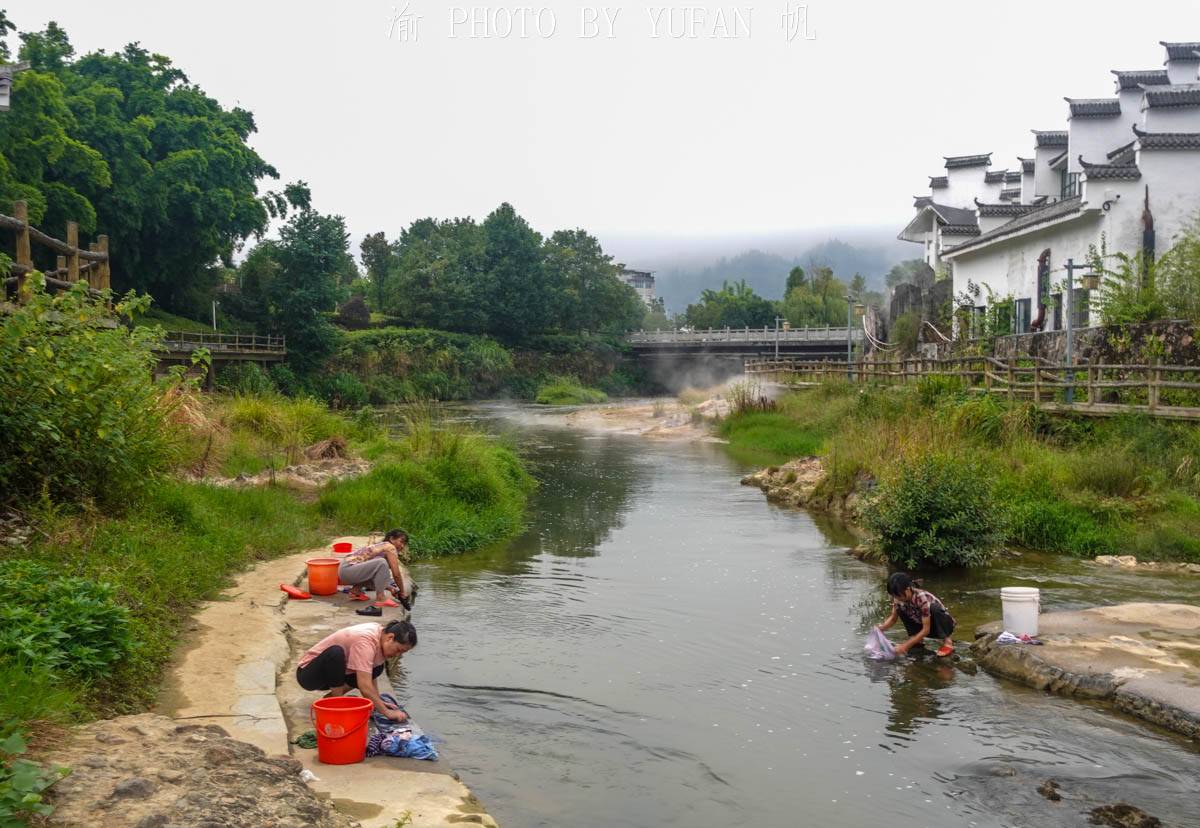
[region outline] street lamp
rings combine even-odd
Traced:
[[[1090,265],[1086,264],[1075,265],[1073,258],[1069,258],[1065,264],[1066,278],[1066,303],[1067,307],[1066,320],[1066,366],[1067,384],[1064,395],[1066,404],[1073,404],[1074,399],[1073,342],[1073,317],[1075,312],[1074,301],[1074,272],[1078,270],[1087,271],[1081,275],[1081,285],[1088,290],[1092,290],[1099,286],[1099,275],[1090,271]]]
[[[0,111],[7,111],[10,109],[11,95],[11,91],[13,84],[13,77],[16,73],[30,69],[30,64],[26,62],[21,63],[11,64],[0,66]]]

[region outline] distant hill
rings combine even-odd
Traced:
[[[719,288],[724,281],[744,280],[760,295],[772,300],[782,298],[788,272],[796,265],[803,267],[827,266],[832,268],[837,276],[847,281],[857,272],[863,274],[870,289],[882,289],[886,272],[903,257],[895,246],[881,247],[853,244],[836,239],[830,239],[812,246],[799,256],[792,257],[751,249],[731,257],[723,257],[709,265],[681,265],[660,269],[656,274],[656,294],[663,298],[669,312],[682,312],[689,303],[696,302],[704,289]]]

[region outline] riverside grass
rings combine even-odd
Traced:
[[[539,387],[536,396],[535,401],[540,404],[553,405],[574,405],[593,404],[607,402],[608,396],[603,391],[585,386],[575,377],[565,376],[553,378]]]
[[[347,437],[353,450],[376,464],[369,476],[330,485],[316,498],[275,486],[230,488],[164,475],[116,515],[102,514],[86,504],[29,503],[23,510],[28,523],[36,529],[28,545],[0,547],[0,559],[32,558],[65,573],[112,584],[119,603],[128,609],[135,650],[110,673],[79,682],[27,665],[0,659],[5,692],[0,695],[0,720],[9,729],[48,733],[81,717],[113,715],[143,710],[153,704],[166,667],[185,628],[187,615],[203,600],[214,598],[233,574],[261,561],[322,545],[332,534],[373,532],[400,524],[412,533],[416,555],[461,553],[507,538],[521,528],[527,496],[533,484],[512,449],[464,428],[445,426],[428,410],[410,417],[403,438],[391,440],[370,417],[342,418],[316,402],[271,396],[189,398],[174,409],[179,432],[172,436],[180,469],[193,470],[205,454],[211,473],[253,469],[255,463],[282,465],[292,445],[337,435]]]
[[[748,462],[774,466],[799,455],[821,455],[826,466],[823,494],[848,494],[866,478],[885,483],[897,480],[903,469],[934,453],[975,469],[988,481],[1003,524],[1002,541],[1005,546],[1077,555],[1132,554],[1144,559],[1200,562],[1200,430],[1189,424],[1164,422],[1136,416],[1098,419],[1046,415],[1030,406],[960,392],[953,382],[932,378],[911,388],[864,388],[837,381],[782,396],[775,412],[734,414],[718,425],[733,455]]]

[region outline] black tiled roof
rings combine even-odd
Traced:
[[[1007,183],[1020,183],[1022,178],[1022,171],[1009,171],[1005,173],[1004,182]]]
[[[985,172],[984,181],[989,184],[998,183],[1003,183],[1007,174],[1007,170],[997,170],[995,171],[989,171]]]
[[[1111,70],[1116,77],[1117,90],[1124,90],[1135,89],[1143,85],[1163,85],[1170,84],[1166,70]]]
[[[948,224],[941,226],[940,231],[941,235],[953,235],[976,236],[980,235],[980,229],[977,224],[965,225]]]
[[[1174,42],[1160,41],[1160,44],[1166,49],[1167,55],[1167,59],[1173,61],[1196,61],[1200,59],[1195,53],[1200,50],[1200,42]]]
[[[1018,159],[1022,165],[1022,173],[1033,173],[1035,168],[1035,159],[1019,158]]]
[[[1017,216],[1037,209],[1036,205],[1029,205],[1009,202],[1005,203],[983,203],[976,200],[977,212],[979,216]]]
[[[945,161],[945,167],[948,169],[964,168],[978,166],[986,166],[990,164],[990,159],[991,153],[982,154],[959,156],[944,157]]]
[[[940,221],[945,225],[961,226],[978,224],[974,211],[970,209],[947,206],[933,202],[929,206],[937,214]]]
[[[1019,200],[1021,196],[1021,189],[1019,188],[1010,188],[1002,190],[999,197],[1003,200],[1012,200],[1014,199]]]
[[[1142,176],[1137,166],[1130,164],[1119,165],[1115,164],[1091,164],[1087,162],[1080,156],[1079,161],[1085,176],[1088,180],[1136,180]]]
[[[1141,149],[1158,150],[1189,150],[1200,149],[1200,133],[1160,132],[1143,132],[1134,125],[1134,131],[1137,136],[1137,143]]]
[[[948,188],[948,176],[930,176],[930,185],[931,189]]]
[[[1027,228],[1079,212],[1082,208],[1081,197],[1075,196],[1027,212],[1000,226],[982,234],[978,237],[962,243],[946,252],[952,254],[962,250],[971,249],[991,240],[1006,237]]]
[[[1162,107],[1181,107],[1200,106],[1200,83],[1190,83],[1165,86],[1143,86],[1145,93],[1145,106],[1153,108]]]
[[[1133,148],[1135,141],[1130,141],[1130,142],[1107,153],[1107,159],[1111,162],[1116,162],[1117,159],[1125,156],[1130,153]]]
[[[1066,147],[1068,143],[1068,133],[1065,131],[1047,131],[1031,130],[1035,136],[1036,147]]]
[[[1063,98],[1068,102],[1070,113],[1072,118],[1108,117],[1119,116],[1121,112],[1119,100],[1115,98],[1093,98],[1089,99],[1075,98]]]

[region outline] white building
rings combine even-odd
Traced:
[[[655,299],[655,280],[652,271],[646,271],[630,269],[623,264],[618,264],[618,270],[619,278],[634,289],[647,307],[652,307]]]
[[[1166,61],[1164,70],[1116,71],[1114,98],[1067,98],[1066,129],[1034,132],[1033,158],[1017,158],[1021,168],[1008,171],[990,170],[990,155],[946,157],[946,175],[930,178],[930,195],[915,198],[916,213],[898,238],[923,244],[925,262],[953,278],[955,303],[982,312],[990,300],[1014,299],[1013,328],[1018,333],[1064,327],[1063,266],[1068,259],[1085,264],[1092,249],[1131,255],[1164,253],[1200,212],[1200,42],[1164,42]],[[1073,306],[1076,326],[1091,322],[1087,293],[1076,285]]]

